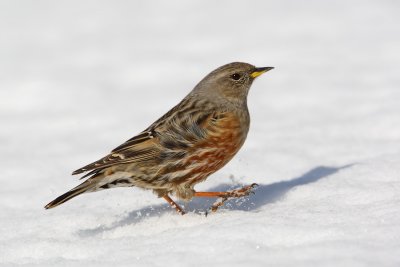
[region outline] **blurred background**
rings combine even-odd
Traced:
[[[249,96],[249,106],[252,117],[252,124],[246,145],[233,161],[206,183],[199,185],[200,190],[230,182],[231,175],[240,183],[257,182],[267,184],[297,177],[318,166],[340,166],[367,161],[389,162],[400,159],[400,1],[301,1],[295,0],[263,1],[13,1],[1,0],[0,5],[0,114],[1,179],[0,198],[4,219],[12,214],[29,214],[30,218],[43,213],[42,206],[79,182],[69,174],[74,170],[101,157],[118,145],[141,131],[177,103],[210,71],[231,61],[243,61],[259,66],[274,66],[274,70],[259,78],[254,84]],[[78,201],[63,210],[77,216],[82,208],[98,205],[97,210],[105,207],[111,210],[119,203],[115,214],[143,205],[143,198],[149,203],[160,203],[151,193],[136,193],[143,197],[131,203],[134,194],[127,189],[119,194],[110,191],[85,196],[85,201]],[[381,173],[399,173],[399,168],[390,163]],[[19,257],[7,256],[10,262]],[[7,225],[12,229],[14,220]]]
[[[0,115],[1,120],[0,143],[9,173],[20,169],[22,161],[25,169],[52,166],[57,166],[55,174],[65,173],[98,157],[145,128],[175,104],[191,90],[201,78],[216,67],[234,61],[243,61],[259,66],[273,66],[277,68],[256,82],[249,97],[249,106],[254,120],[247,146],[267,152],[277,150],[276,156],[286,157],[288,152],[330,161],[340,161],[339,157],[330,157],[329,153],[340,152],[340,157],[363,157],[386,150],[397,150],[400,133],[399,103],[400,41],[399,5],[397,1],[284,1],[4,1],[0,1],[0,73]],[[378,143],[367,142],[362,135],[366,135],[373,141],[393,142],[396,146],[380,147]],[[311,151],[297,150],[298,138],[307,143]],[[274,158],[265,153],[267,167],[275,168]],[[337,146],[337,140],[346,146]],[[299,160],[296,154],[293,165]]]

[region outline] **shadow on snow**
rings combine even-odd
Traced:
[[[224,204],[223,209],[234,210],[251,211],[256,210],[265,205],[281,200],[286,194],[289,191],[296,187],[316,182],[321,179],[333,174],[341,170],[352,166],[354,164],[351,164],[340,167],[332,167],[320,166],[312,169],[301,176],[288,180],[265,185],[262,184],[255,188],[254,193],[242,198],[229,200]],[[96,234],[123,226],[137,223],[148,217],[159,216],[165,213],[176,213],[166,202],[165,204],[155,205],[142,208],[142,209],[131,211],[127,217],[115,222],[110,226],[102,226],[92,229],[82,230],[77,233],[81,236],[91,236]],[[188,213],[205,214],[207,210],[214,202],[216,198],[194,198],[193,200],[182,205]],[[225,191],[234,189],[231,184],[222,184],[211,189],[208,191]],[[238,186],[233,187],[238,189]]]

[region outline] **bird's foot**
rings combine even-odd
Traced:
[[[180,206],[167,195],[164,195],[163,197],[171,206],[172,207],[181,215],[185,215],[186,213]]]
[[[228,200],[232,198],[237,198],[247,196],[252,193],[252,194],[256,194],[255,193],[253,190],[259,185],[255,183],[254,183],[250,185],[242,188],[225,192],[224,191],[224,195],[219,198],[210,208],[210,209],[212,212],[216,212],[218,209],[220,207]]]

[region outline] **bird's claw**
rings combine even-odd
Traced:
[[[247,196],[250,194],[254,194],[256,193],[252,190],[258,186],[258,184],[254,183],[252,184],[239,189],[228,191],[227,190],[226,195],[218,199],[217,200],[210,208],[209,210],[212,212],[216,212],[218,209],[220,207],[228,200],[231,198],[237,198]],[[206,217],[208,214],[208,210],[206,213]]]

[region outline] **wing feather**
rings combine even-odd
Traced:
[[[102,169],[118,164],[123,164],[137,162],[142,162],[150,160],[154,158],[157,154],[159,149],[155,143],[153,138],[149,138],[147,139],[142,139],[141,142],[137,142],[127,141],[126,143],[130,142],[132,144],[126,145],[122,148],[115,150],[106,156],[99,160],[85,166],[77,170],[72,173],[73,175],[78,174],[89,171],[93,171]],[[86,177],[91,174],[87,174]]]
[[[206,137],[206,133],[205,129],[215,116],[215,111],[206,112],[204,108],[195,108],[193,102],[184,100],[155,122],[148,128],[144,131],[128,140],[119,146],[113,149],[110,154],[94,162],[74,171],[72,175],[88,172],[84,177],[92,175],[96,175],[106,168],[114,165],[139,162],[145,162],[159,159],[165,151],[173,150],[177,152],[176,150],[183,150],[193,145]]]

